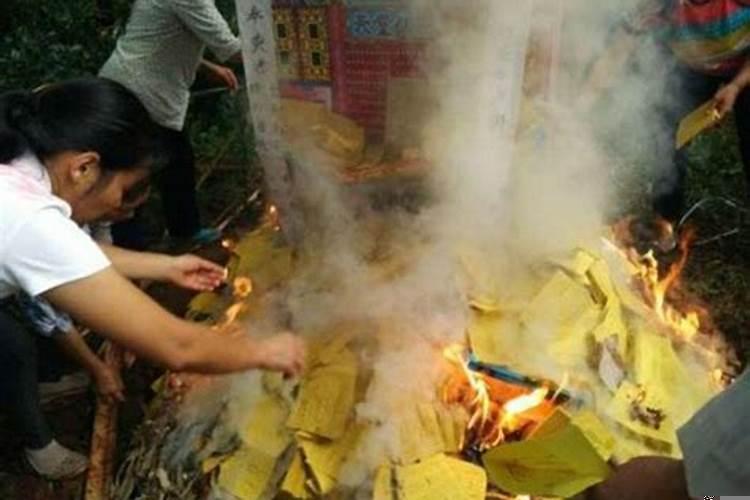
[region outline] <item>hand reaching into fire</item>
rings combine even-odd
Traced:
[[[188,254],[171,258],[165,273],[167,281],[184,288],[199,291],[210,291],[216,288],[223,282],[225,274],[224,268],[214,263],[196,256]]]
[[[305,348],[304,343],[300,338],[289,333],[283,333],[278,335],[264,339],[258,342],[257,348],[260,361],[259,368],[274,371],[280,371],[288,376],[295,377],[300,375],[303,371],[305,358]]]

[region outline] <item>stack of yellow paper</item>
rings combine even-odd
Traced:
[[[393,467],[384,466],[379,469],[375,479],[374,500],[435,500],[439,499],[462,500],[485,500],[487,479],[485,472],[482,468],[458,459],[439,454],[413,465]]]

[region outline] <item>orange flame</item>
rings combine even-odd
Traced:
[[[701,328],[701,320],[698,312],[694,310],[684,312],[679,310],[668,302],[667,298],[669,293],[678,282],[681,274],[687,262],[690,245],[694,239],[694,233],[688,229],[680,239],[676,250],[678,257],[669,267],[662,278],[659,262],[651,249],[641,256],[633,246],[626,247],[622,252],[630,265],[630,271],[633,276],[639,279],[642,286],[642,292],[645,300],[653,309],[658,319],[681,337],[687,340],[692,340]],[[623,236],[622,231],[626,230],[627,224],[620,224],[614,230],[620,232],[617,236],[621,244],[633,244],[629,236]],[[664,234],[672,237],[674,233],[671,225],[665,221],[661,221]]]
[[[252,280],[248,277],[236,277],[233,282],[233,294],[235,298],[241,300],[246,298],[252,293],[253,289],[253,284]]]
[[[275,204],[269,204],[266,213],[266,218],[268,223],[270,224],[274,231],[279,231],[281,228],[280,221],[280,217],[278,209]]]
[[[548,389],[544,388],[537,389],[529,393],[524,389],[489,380],[483,374],[473,371],[469,367],[465,348],[461,345],[453,345],[446,348],[443,352],[444,357],[461,370],[458,376],[454,377],[443,386],[442,401],[448,404],[461,404],[469,410],[470,417],[465,430],[464,445],[472,446],[480,451],[484,451],[500,444],[506,440],[508,434],[520,430],[527,421],[525,414],[543,404],[548,393]]]

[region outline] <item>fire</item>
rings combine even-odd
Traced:
[[[233,284],[233,294],[236,299],[241,300],[246,298],[252,293],[253,289],[253,284],[252,280],[248,277],[235,277]]]
[[[531,420],[537,420],[528,417],[527,413],[538,408],[544,404],[549,393],[547,388],[538,388],[530,392],[525,388],[516,387],[492,380],[486,375],[474,371],[469,366],[466,350],[462,345],[453,345],[446,348],[443,352],[444,357],[461,370],[443,386],[442,401],[448,404],[462,404],[469,412],[470,416],[464,436],[464,447],[469,447],[481,452],[505,442],[509,435],[520,430]]]
[[[269,204],[266,213],[266,217],[269,224],[273,227],[274,231],[278,231],[281,229],[279,212],[277,207],[273,204]]]
[[[503,404],[503,417],[502,426],[506,428],[512,428],[516,423],[516,417],[521,414],[527,411],[537,407],[543,403],[549,392],[547,388],[543,387],[534,390],[532,393],[518,397]]]
[[[616,225],[614,231],[622,252],[628,263],[631,275],[640,281],[642,293],[646,301],[653,309],[658,319],[685,340],[692,340],[701,329],[701,320],[697,310],[681,311],[668,302],[668,294],[676,285],[688,259],[690,245],[694,239],[693,231],[686,231],[675,244],[675,236],[673,226],[665,221],[657,221],[660,233],[655,237],[659,240],[653,242],[666,255],[672,256],[676,252],[676,256],[664,271],[652,248],[640,254],[630,231],[633,221],[627,220]]]

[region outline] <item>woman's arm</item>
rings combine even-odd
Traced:
[[[583,111],[589,110],[600,96],[602,92],[612,87],[617,79],[622,73],[628,61],[638,44],[638,37],[621,27],[613,36],[612,42],[604,52],[594,63],[581,89],[579,105]]]
[[[747,88],[750,83],[750,59],[748,59],[735,77],[728,83],[721,88],[714,96],[715,109],[722,117],[727,113],[733,109],[739,94]]]
[[[108,244],[98,244],[109,259],[116,270],[125,277],[132,279],[149,279],[159,281],[166,281],[185,288],[201,291],[212,290],[220,284],[224,277],[224,268],[202,258],[191,255],[173,256],[155,253],[131,251]]]
[[[108,268],[89,277],[57,287],[45,293],[44,297],[61,309],[68,312],[80,322],[140,356],[165,366],[174,371],[188,371],[200,373],[228,373],[257,368],[282,371],[292,376],[301,372],[304,356],[304,347],[299,339],[289,334],[283,334],[267,339],[257,340],[245,335],[221,335],[207,327],[182,320],[166,312],[151,299],[113,269]]]
[[[101,396],[112,399],[116,401],[124,401],[124,385],[118,372],[110,367],[91,350],[77,329],[73,328],[72,330],[54,336],[55,341],[60,349],[70,358],[76,362],[90,374],[96,383],[97,390]]]

